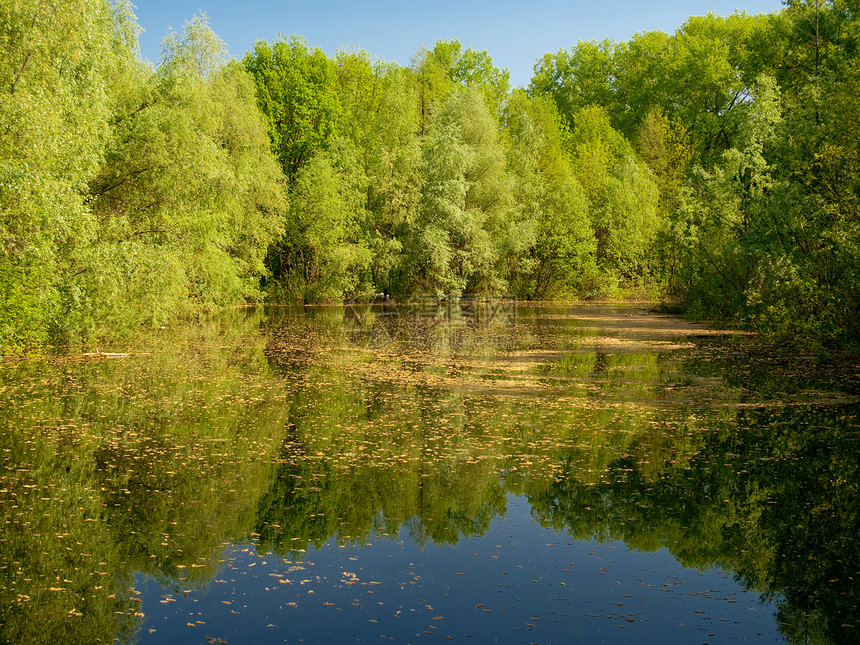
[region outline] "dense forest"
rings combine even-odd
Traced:
[[[389,297],[483,295],[535,300],[642,297],[667,301],[695,316],[727,319],[784,342],[855,347],[860,339],[860,41],[860,1],[788,0],[776,14],[692,17],[673,34],[643,31],[626,42],[583,42],[538,60],[528,88],[511,88],[508,72],[495,67],[489,54],[450,40],[417,50],[409,67],[377,60],[362,50],[341,51],[332,57],[296,36],[258,43],[240,59],[231,59],[203,16],[166,35],[157,67],[142,60],[137,49],[138,26],[128,2],[103,0],[13,0],[0,7],[0,350],[8,353],[47,343],[101,342],[233,304],[259,300],[318,303]]]

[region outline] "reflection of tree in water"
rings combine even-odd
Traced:
[[[582,539],[621,539],[634,548],[652,550],[665,546],[685,567],[730,569],[744,585],[778,601],[780,629],[791,642],[849,643],[860,625],[857,601],[857,582],[860,571],[860,547],[855,537],[860,534],[860,442],[854,429],[857,418],[842,406],[828,408],[793,406],[742,411],[729,420],[713,420],[699,429],[708,434],[704,444],[687,464],[666,464],[658,479],[644,477],[633,453],[613,463],[603,484],[585,485],[574,476],[553,483],[549,488],[529,495],[529,501],[542,521]]]
[[[267,492],[259,499],[257,529],[262,542],[282,552],[295,552],[313,545],[318,547],[333,537],[342,542],[362,543],[370,535],[396,536],[404,526],[417,543],[456,543],[462,535],[482,534],[488,528],[490,520],[505,512],[505,499],[493,462],[468,459],[465,455],[473,453],[467,446],[459,456],[453,454],[462,443],[470,441],[468,402],[460,395],[431,388],[413,388],[405,392],[393,390],[387,383],[365,384],[359,388],[340,381],[337,387],[311,387],[293,392],[292,413],[278,468]],[[443,434],[439,429],[440,418],[447,427]],[[334,379],[338,376],[327,372],[321,378]]]
[[[350,305],[344,308],[343,324],[346,342],[353,347],[378,351],[400,352],[406,354],[410,352],[469,352],[480,348],[502,350],[511,346],[515,332],[516,306],[509,300],[481,300],[461,299],[442,301],[434,298],[409,304],[395,305]]]
[[[220,546],[226,541],[247,539],[256,506],[252,503],[268,481],[270,446],[278,441],[284,408],[273,404],[274,387],[266,376],[262,348],[248,331],[259,323],[238,313],[232,324],[195,327],[169,340],[169,350],[116,361],[79,362],[73,359],[27,363],[0,371],[0,449],[4,467],[0,472],[0,510],[6,517],[0,536],[0,642],[27,644],[60,643],[131,642],[144,620],[139,592],[133,589],[136,574],[148,574],[174,592],[208,584],[219,565]],[[213,346],[227,345],[226,351],[213,351]]]
[[[607,353],[602,351],[595,352],[594,361],[592,369],[593,374],[598,375],[605,374],[609,368],[609,363]]]
[[[343,309],[278,312],[291,321],[281,330],[275,315],[266,320],[266,352],[216,327],[210,340],[227,351],[208,354],[194,338],[191,352],[144,361],[76,366],[45,366],[29,375],[10,366],[0,376],[0,448],[5,459],[0,499],[7,519],[0,543],[0,639],[24,643],[34,621],[66,643],[133,637],[139,605],[129,598],[132,572],[146,572],[170,588],[207,584],[225,540],[246,541],[254,528],[262,544],[286,553],[335,540],[363,544],[368,537],[409,533],[418,544],[449,543],[486,531],[492,518],[504,516],[508,494],[527,495],[536,517],[584,539],[621,538],[637,550],[668,548],[685,566],[730,568],[743,584],[777,600],[782,632],[793,642],[856,643],[857,607],[860,457],[856,402],[840,392],[854,392],[844,370],[814,370],[802,359],[773,362],[714,345],[672,355],[575,349],[549,354],[488,350],[488,360],[467,362],[483,350],[455,339],[508,333],[493,323],[452,322],[451,332],[437,318],[394,321],[377,312],[371,330],[388,324],[387,334],[409,348],[410,324],[418,327],[418,346],[428,348],[403,362],[402,352],[364,352],[347,343]],[[540,321],[518,316],[515,325],[527,335],[518,348],[544,337]],[[489,368],[500,371],[509,385],[484,387]],[[513,365],[529,387],[504,370]],[[571,338],[579,331],[562,320]]]
[[[793,642],[851,642],[851,625],[859,632],[857,601],[860,459],[856,428],[856,404],[800,405],[775,399],[780,395],[802,398],[816,386],[838,398],[845,385],[838,369],[822,368],[813,381],[807,360],[755,357],[710,340],[701,351],[661,358],[657,354],[615,353],[601,350],[572,352],[534,368],[557,388],[542,398],[487,397],[465,384],[447,381],[436,388],[417,379],[398,383],[398,370],[408,365],[422,375],[441,368],[452,349],[468,357],[471,347],[461,338],[482,326],[458,321],[442,308],[431,315],[406,319],[385,314],[350,322],[365,326],[404,355],[417,354],[357,385],[345,378],[337,383],[354,401],[327,413],[326,402],[307,400],[301,419],[303,437],[315,446],[316,462],[296,461],[289,476],[325,478],[308,509],[319,508],[346,522],[314,535],[314,542],[387,533],[404,526],[416,541],[455,542],[462,536],[484,532],[491,519],[505,514],[504,495],[526,493],[537,518],[582,539],[624,539],[631,548],[653,551],[665,546],[686,567],[731,569],[742,584],[778,602],[782,633]],[[479,467],[454,457],[458,454],[443,438],[460,432],[467,455],[484,455]],[[526,321],[533,339],[544,335],[539,323]],[[340,454],[356,455],[346,469],[337,465]],[[412,451],[403,463],[389,458]],[[584,396],[569,388],[584,382]],[[332,490],[338,505],[323,497]],[[558,466],[553,472],[538,467],[547,464]],[[337,423],[350,430],[331,432]]]

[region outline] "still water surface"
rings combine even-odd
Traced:
[[[632,307],[537,307],[465,302],[449,305],[239,310],[208,324],[169,331],[127,356],[72,357],[0,363],[0,643],[318,643],[347,642],[658,643],[860,643],[860,376],[855,362],[758,351],[754,338],[721,333]]]

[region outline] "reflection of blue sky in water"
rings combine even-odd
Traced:
[[[449,635],[454,641],[566,643],[575,638],[585,642],[625,643],[757,641],[782,642],[775,630],[774,605],[762,603],[758,594],[746,591],[725,572],[684,569],[663,548],[654,553],[632,551],[621,542],[598,543],[572,540],[563,533],[541,528],[532,520],[528,503],[522,498],[508,496],[506,517],[493,520],[486,535],[464,538],[456,545],[416,547],[405,527],[397,537],[369,537],[364,547],[340,547],[332,541],[304,554],[305,562],[287,562],[271,552],[258,555],[252,543],[225,548],[225,563],[207,588],[167,595],[152,579],[139,579],[137,588],[143,592],[143,611],[147,617],[139,633],[140,643],[204,642],[204,637],[219,638],[228,643],[291,642],[317,643],[394,641],[400,643]]]

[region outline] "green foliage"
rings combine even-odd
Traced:
[[[629,143],[624,136],[611,126],[608,114],[599,105],[582,109],[573,116],[575,125],[571,133],[570,142],[574,170],[588,200],[591,225],[595,240],[595,260],[599,270],[586,290],[587,295],[610,296],[618,286],[628,287],[641,284],[650,274],[655,237],[661,223],[657,206],[658,192],[650,171],[638,162]]]
[[[507,252],[517,253],[531,245],[531,240],[522,236],[523,230],[517,226],[518,216],[496,123],[490,114],[482,95],[476,88],[466,88],[451,95],[444,107],[431,119],[423,151],[422,188],[420,213],[412,232],[409,252],[411,267],[411,288],[412,292],[460,295],[464,293],[502,293],[507,287],[503,264]]]
[[[684,184],[692,155],[687,128],[678,119],[669,119],[659,107],[654,107],[645,116],[637,128],[632,141],[639,159],[646,164],[653,174],[660,192],[660,208],[662,213],[670,214],[678,207],[678,192]]]
[[[223,45],[200,17],[188,23],[183,33],[166,37],[162,65],[155,72],[136,57],[137,26],[128,5],[92,1],[50,6],[16,1],[3,15],[3,40],[10,55],[4,58],[1,107],[8,131],[0,144],[0,240],[0,283],[4,296],[0,311],[0,348],[16,350],[37,342],[79,342],[128,336],[141,326],[161,325],[181,315],[256,298],[265,252],[276,236],[284,206],[281,172],[272,160],[265,128],[256,108],[253,84],[238,64],[225,64]]]
[[[204,79],[222,67],[225,61],[226,51],[223,43],[209,27],[206,15],[202,13],[186,23],[182,34],[178,34],[171,29],[162,42],[162,55],[161,70],[169,74],[186,74],[190,77]]]
[[[304,40],[296,36],[289,39],[281,36],[272,45],[258,40],[252,52],[247,53],[242,62],[255,79],[259,104],[268,121],[272,148],[288,179],[292,183],[305,163],[309,162],[318,148],[324,148],[331,136],[336,133],[340,112],[340,106],[337,95],[337,75],[334,63],[319,49],[310,49]]]
[[[626,42],[586,41],[538,60],[528,91],[511,92],[509,73],[495,67],[489,54],[447,39],[418,51],[408,67],[377,61],[358,49],[329,56],[297,36],[258,43],[237,64],[201,15],[165,37],[159,68],[146,66],[136,53],[138,28],[128,2],[81,0],[62,4],[15,0],[0,9],[0,123],[0,349],[17,352],[40,343],[117,338],[188,315],[258,298],[324,302],[416,294],[510,293],[525,298],[609,297],[632,292],[676,299],[691,311],[742,322],[778,340],[855,344],[860,336],[858,276],[860,162],[855,145],[860,120],[857,4],[846,0],[791,0],[774,15],[691,16],[674,34],[642,31]]]
[[[858,167],[854,142],[860,107],[857,103],[857,35],[860,27],[854,2],[791,0],[781,12],[754,17],[740,12],[727,17],[710,15],[689,18],[674,34],[643,32],[624,43],[580,43],[571,50],[545,56],[538,66],[529,93],[550,98],[574,132],[572,155],[579,180],[589,199],[602,280],[610,285],[614,277],[651,275],[667,296],[678,298],[692,311],[742,322],[783,343],[856,343],[858,339],[857,250],[857,215]],[[657,217],[644,215],[638,224],[652,230],[637,240],[622,230],[638,190],[618,184],[625,155],[609,127],[630,138],[636,149],[638,165],[647,164],[659,194]],[[629,250],[631,241],[636,252],[622,259],[612,249]],[[583,137],[577,131],[599,133]]]
[[[73,270],[71,256],[91,239],[96,224],[86,202],[86,186],[100,166],[103,147],[109,135],[110,103],[109,80],[119,64],[113,13],[106,2],[95,0],[55,3],[16,0],[0,8],[0,47],[4,52],[0,62],[0,191],[0,284],[3,290],[0,308],[0,350],[49,341],[51,329],[62,325],[58,276]]]
[[[591,105],[608,105],[613,95],[612,84],[612,77],[614,73],[613,57],[617,46],[612,40],[598,41],[581,41],[569,51],[560,50],[557,54],[547,54],[535,65],[535,73],[528,88],[531,95],[550,96],[556,104],[561,115],[569,125],[573,125],[573,117],[576,112]]]
[[[860,108],[856,99],[859,78],[853,67],[842,76],[821,80],[819,89],[810,96],[794,96],[787,91],[782,100],[794,109],[785,109],[785,117],[778,123],[770,146],[765,148],[764,156],[771,159],[771,189],[762,200],[761,216],[751,241],[752,250],[762,262],[756,264],[749,290],[749,301],[744,313],[763,331],[782,341],[839,343],[854,342],[860,337],[857,309],[860,298],[857,287],[858,263],[858,220],[857,193],[860,186],[860,175],[856,147],[846,143],[853,140]]]
[[[236,63],[223,64],[223,47],[201,18],[188,23],[182,37],[171,35],[166,39],[164,60],[155,74],[136,61],[117,89],[115,127],[102,172],[91,182],[91,206],[102,224],[96,242],[81,259],[81,274],[95,279],[83,281],[80,297],[91,309],[90,320],[108,320],[122,330],[123,324],[164,324],[179,312],[191,313],[257,298],[259,294],[255,278],[265,271],[263,260],[270,244],[274,241],[285,206],[281,173],[271,156],[264,124],[256,110],[254,89],[248,74]],[[136,305],[129,308],[126,298]]]
[[[689,142],[688,131],[679,120],[670,120],[660,108],[656,107],[650,110],[637,128],[633,141],[639,159],[647,165],[659,191],[658,204],[660,224],[656,232],[653,272],[664,293],[672,294],[683,288],[678,285],[678,272],[681,268],[679,243],[683,235],[676,225],[676,215],[681,205],[681,195],[688,173],[693,152]]]
[[[643,118],[652,104],[663,108],[668,116],[679,120],[689,128],[692,142],[699,158],[706,165],[727,149],[733,147],[744,117],[744,104],[758,75],[767,70],[754,55],[757,43],[768,39],[770,19],[766,16],[752,17],[741,12],[725,18],[711,14],[691,18],[669,39],[667,51],[660,55],[656,64],[657,83],[649,82],[647,72],[643,75],[645,61],[637,61],[629,67],[621,59],[618,70],[623,76],[628,69],[639,71],[619,80],[621,94],[633,97],[629,104],[635,115],[629,126],[618,123],[626,132]],[[646,50],[629,51],[630,56],[646,54]]]
[[[346,165],[351,168],[351,182],[356,190],[356,222],[354,242],[367,249],[372,259],[363,269],[361,293],[353,294],[359,297],[379,292],[393,293],[401,289],[404,276],[402,251],[409,224],[416,217],[420,188],[420,123],[419,106],[415,94],[415,80],[410,70],[391,64],[373,64],[364,52],[340,52],[336,58],[340,87],[339,94],[344,110],[344,135],[352,144],[341,149],[350,153]]]
[[[751,84],[759,74],[773,69],[774,53],[769,49],[773,30],[773,18],[736,13],[726,18],[710,15],[691,18],[672,35],[661,32],[645,32],[637,34],[626,43],[602,42],[580,42],[570,50],[546,55],[538,64],[529,89],[532,94],[552,97],[566,121],[572,125],[577,111],[592,105],[599,105],[608,112],[613,126],[629,137],[633,137],[636,129],[652,108],[659,108],[671,119],[679,121],[688,129],[697,157],[707,164],[724,150],[733,146]]]
[[[449,95],[453,86],[453,82],[442,62],[422,45],[413,57],[411,69],[417,88],[417,98],[420,111],[420,134],[422,138],[426,133],[429,120]]]
[[[596,245],[589,219],[587,199],[574,173],[569,156],[565,149],[568,133],[552,103],[543,99],[532,99],[520,90],[513,94],[505,112],[505,133],[509,141],[508,150],[509,167],[516,180],[516,194],[523,221],[534,228],[536,236],[535,244],[521,262],[521,270],[514,281],[516,294],[527,299],[544,299],[581,295],[596,277],[595,251]]]
[[[357,216],[361,211],[360,195],[349,182],[349,168],[334,168],[327,155],[320,151],[302,168],[292,188],[290,213],[278,258],[281,280],[280,285],[293,298],[307,303],[340,301],[361,291],[359,276],[370,260],[368,252],[355,242],[357,238]]]
[[[500,70],[494,66],[492,59],[485,50],[478,51],[469,47],[464,51],[460,42],[455,40],[438,41],[429,55],[438,63],[452,82],[466,86],[474,86],[480,90],[492,114],[498,116],[503,108],[510,92],[510,75],[507,69]]]

